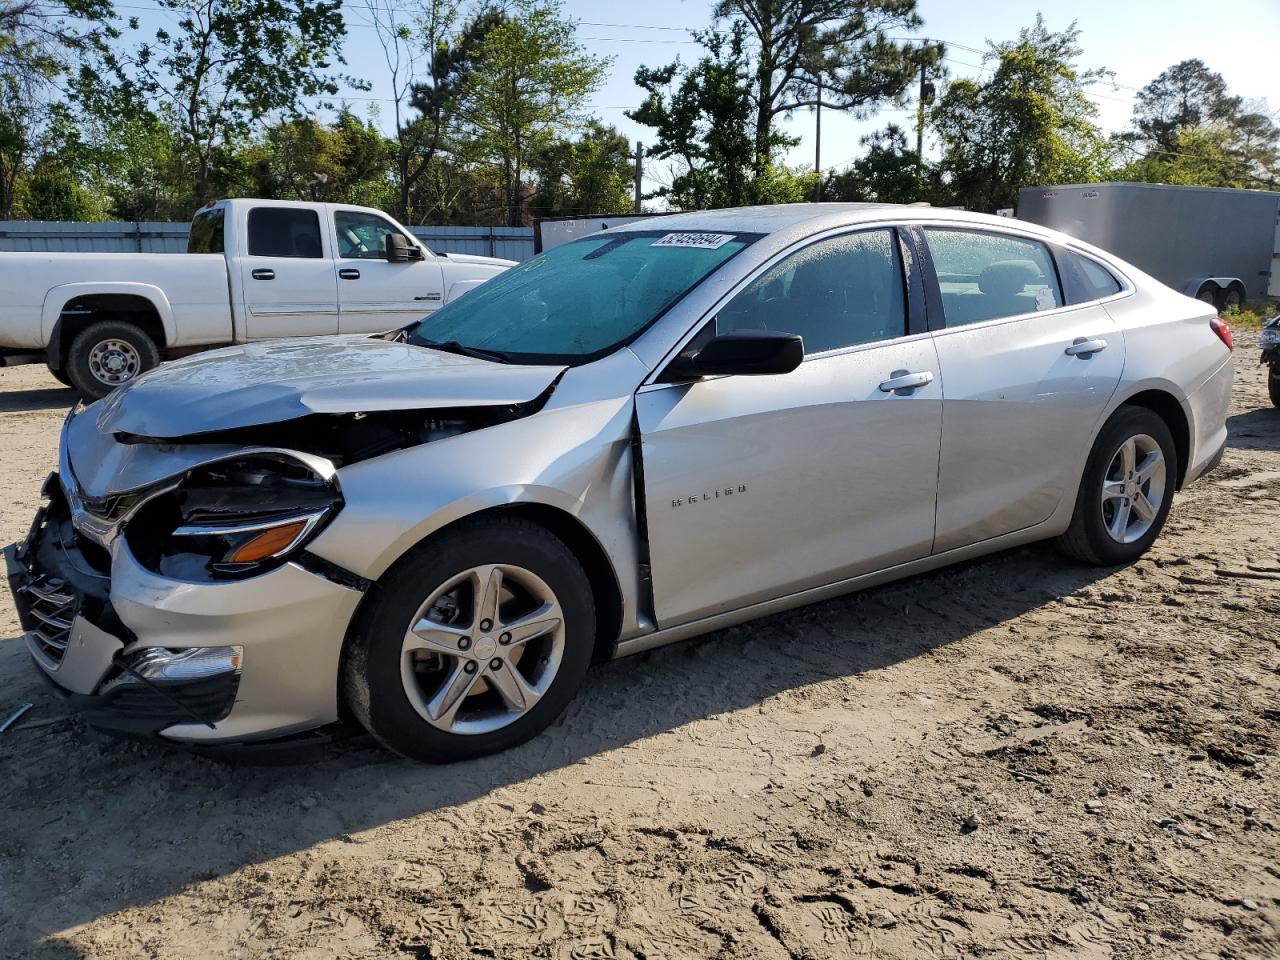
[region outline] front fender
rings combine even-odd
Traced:
[[[347,504],[308,550],[367,579],[378,580],[393,563],[427,537],[462,518],[493,508],[520,503],[552,507],[578,519],[591,531],[615,565],[635,554],[630,451],[630,397],[544,410],[533,416],[416,446],[341,468],[338,475]]]
[[[156,285],[138,282],[116,282],[88,281],[63,284],[51,288],[46,294],[42,309],[41,329],[45,343],[51,343],[55,327],[66,305],[79,297],[95,295],[122,295],[142,298],[150,303],[156,311],[163,329],[166,343],[174,343],[177,339],[177,332],[172,305],[164,291]]]

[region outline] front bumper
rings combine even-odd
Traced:
[[[236,581],[190,582],[161,577],[140,566],[121,536],[106,550],[82,539],[73,527],[65,497],[55,475],[44,490],[50,501],[40,510],[25,542],[5,549],[6,571],[34,665],[93,725],[122,733],[156,734],[173,741],[219,745],[277,738],[330,723],[338,718],[338,675],[343,639],[362,593],[290,563],[256,577]],[[134,674],[141,661],[166,656],[155,648],[178,652],[201,648],[242,651],[236,670],[215,668],[194,677],[160,678],[143,683]]]

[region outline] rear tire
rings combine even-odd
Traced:
[[[74,386],[65,369],[58,369],[51,366],[52,365],[46,365],[50,375],[66,386],[70,387]]]
[[[126,321],[103,320],[91,324],[75,336],[68,352],[65,370],[72,385],[85,397],[96,400],[160,363],[159,351],[154,341],[137,326]]]
[[[1144,407],[1123,406],[1105,423],[1087,459],[1070,526],[1056,543],[1064,553],[1084,563],[1099,566],[1114,566],[1133,562],[1145,552],[1160,533],[1170,509],[1178,474],[1177,451],[1169,428],[1158,415]]]
[[[1229,287],[1222,293],[1221,298],[1220,307],[1221,311],[1238,310],[1243,308],[1245,300],[1244,291],[1239,287],[1234,285]]]
[[[413,550],[380,584],[350,636],[340,678],[344,698],[357,719],[382,745],[412,759],[438,763],[469,759],[504,750],[529,740],[555,721],[576,693],[591,662],[595,637],[595,608],[589,582],[580,564],[565,544],[544,528],[517,517],[490,517],[463,524]],[[491,605],[484,586],[496,584]]]

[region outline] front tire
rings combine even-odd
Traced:
[[[154,341],[136,325],[125,321],[103,320],[90,325],[75,336],[68,352],[65,370],[73,386],[86,398],[96,400],[160,363],[159,351]]]
[[[64,385],[70,387],[74,386],[65,369],[59,369],[47,364],[47,368],[51,376]]]
[[[1272,363],[1269,367],[1267,380],[1269,397],[1274,406],[1280,409],[1280,361]]]
[[[1156,413],[1141,407],[1121,407],[1103,426],[1086,463],[1070,527],[1057,541],[1059,548],[1078,561],[1099,566],[1112,566],[1131,563],[1147,551],[1161,531],[1171,506],[1178,473],[1176,448],[1169,428]]]
[[[349,642],[341,679],[345,700],[360,723],[383,745],[410,758],[431,762],[453,762],[503,750],[533,738],[561,714],[579,687],[591,661],[595,637],[595,608],[589,582],[579,562],[564,544],[544,528],[520,518],[492,517],[463,524],[413,550],[379,585]]]

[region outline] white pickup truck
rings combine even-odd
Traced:
[[[374,209],[334,204],[235,199],[211,203],[194,216],[186,255],[103,253],[0,253],[0,366],[45,361],[54,375],[89,397],[97,398],[163,360],[215,346],[270,338],[385,331],[409,324],[514,264],[498,258],[433,253],[398,223]]]

